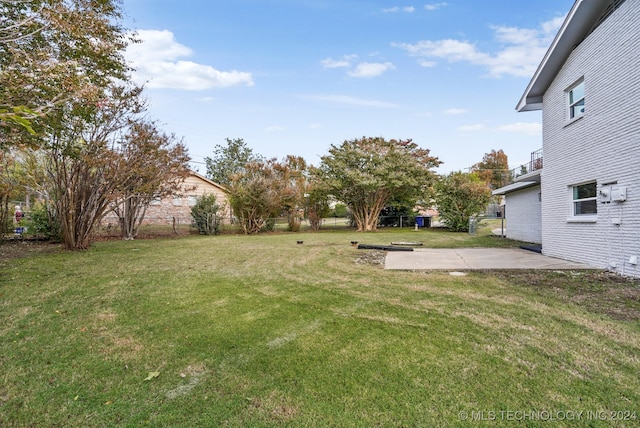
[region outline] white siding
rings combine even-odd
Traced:
[[[543,119],[544,177],[542,181],[543,253],[547,255],[590,264],[596,267],[607,268],[632,276],[640,276],[640,268],[629,263],[630,256],[640,256],[640,48],[640,33],[638,25],[640,21],[640,1],[627,1],[575,49],[544,96]],[[614,182],[628,188],[627,201],[623,203],[598,204],[597,221],[590,223],[576,223],[567,221],[571,211],[570,185],[596,180],[599,190],[603,183]],[[566,112],[565,90],[583,76],[585,83],[585,115],[580,119],[568,124]],[[621,225],[612,224],[611,218],[621,218]]]
[[[541,218],[540,185],[509,193],[505,195],[507,233],[506,234],[507,238],[532,243],[542,243],[542,220]]]

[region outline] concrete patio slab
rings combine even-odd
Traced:
[[[531,251],[515,248],[469,248],[447,249],[420,248],[410,252],[388,252],[385,259],[385,269],[396,270],[456,270],[529,269],[571,270],[596,269],[592,266],[585,264],[572,262],[547,256]]]

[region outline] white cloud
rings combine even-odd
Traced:
[[[418,63],[421,66],[425,68],[431,68],[436,66],[437,64],[437,63],[433,61],[423,60],[419,60]]]
[[[447,4],[446,2],[440,2],[442,3],[438,3],[426,4],[424,7],[425,9],[431,11],[437,10],[448,5]]]
[[[389,8],[383,9],[383,13],[391,13],[404,12],[411,13],[415,12],[415,8],[413,6],[409,6],[401,7],[396,6],[396,7]]]
[[[357,65],[356,68],[347,74],[351,77],[361,78],[372,77],[376,77],[381,75],[387,71],[392,70],[396,68],[393,64],[389,62],[381,63],[369,63],[365,62]]]
[[[444,113],[452,115],[457,115],[467,113],[467,111],[466,109],[458,108],[449,108],[451,109],[444,110]]]
[[[482,131],[486,129],[486,126],[482,124],[473,124],[469,125],[464,125],[459,127],[458,130],[462,132],[473,132]]]
[[[250,86],[254,84],[251,73],[236,71],[220,71],[211,66],[179,59],[191,56],[192,50],[176,41],[173,34],[167,30],[138,30],[138,37],[141,41],[140,43],[129,45],[125,54],[130,64],[135,70],[133,74],[134,79],[140,83],[146,83],[147,88],[164,88],[190,90],[201,90],[242,85]]]
[[[325,68],[339,68],[350,67],[352,62],[357,59],[357,55],[344,55],[341,59],[335,60],[331,58],[326,58],[321,61],[321,65]]]
[[[316,101],[324,102],[328,102],[338,104],[352,105],[359,106],[369,107],[386,108],[397,108],[398,105],[378,100],[364,99],[343,95],[313,95],[305,97],[305,98]]]
[[[266,127],[265,130],[269,132],[277,132],[286,130],[286,128],[280,126],[274,125],[272,126]]]
[[[529,122],[518,122],[512,124],[502,125],[496,128],[497,131],[506,132],[511,132],[523,134],[528,135],[538,135],[542,133],[542,127],[541,123]]]
[[[550,38],[554,37],[557,32],[565,20],[565,16],[559,16],[543,23],[541,26],[542,31]]]
[[[534,29],[500,26],[490,27],[494,31],[495,39],[499,45],[499,49],[494,52],[484,52],[471,42],[452,39],[419,41],[413,44],[405,43],[396,43],[392,45],[404,49],[411,56],[418,57],[421,65],[433,66],[433,59],[441,59],[450,62],[464,62],[486,68],[489,76],[498,78],[507,75],[522,77],[530,77],[535,71],[540,61],[544,55],[552,39],[564,18],[555,18],[541,24],[539,28]]]

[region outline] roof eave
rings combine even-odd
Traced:
[[[533,76],[525,91],[516,107],[518,112],[538,110],[542,109],[542,100],[544,94],[575,47],[582,42],[610,2],[599,0],[576,0]]]
[[[534,181],[527,181],[525,182],[520,182],[511,184],[492,191],[492,195],[496,196],[497,195],[503,195],[521,190],[535,186],[539,186],[541,183]]]

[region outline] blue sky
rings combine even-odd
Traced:
[[[413,140],[445,163],[436,172],[464,171],[493,149],[504,149],[512,168],[528,161],[530,153],[541,147],[541,112],[516,113],[515,106],[574,0],[460,0],[411,2],[346,0],[123,0],[126,27],[136,31],[143,42],[128,49],[127,57],[136,70],[134,78],[146,84],[151,116],[158,120],[165,132],[184,138],[197,170],[205,173],[204,156],[212,156],[215,144],[225,144],[225,138],[242,138],[257,154],[281,159],[289,154],[301,156],[316,166],[331,146],[363,136]]]

